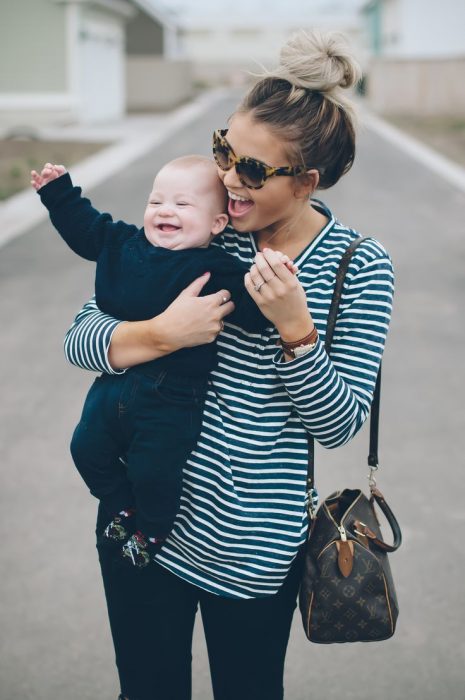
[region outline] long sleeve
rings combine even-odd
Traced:
[[[122,374],[125,370],[118,371],[113,369],[108,361],[108,351],[113,333],[121,321],[105,314],[99,310],[93,297],[81,310],[77,315],[72,325],[67,332],[64,341],[64,350],[66,358],[71,364],[90,371],[99,371],[111,374]]]
[[[69,174],[66,173],[38,190],[42,202],[48,210],[52,223],[64,240],[73,251],[87,260],[96,261],[109,235],[115,239],[134,235],[138,230],[136,226],[127,224],[121,221],[114,223],[110,213],[101,213],[93,207],[89,199],[81,196],[81,187],[74,187]]]
[[[324,346],[325,325],[315,322],[320,332],[320,337],[315,348],[304,356],[284,363],[281,349],[275,357],[274,365],[305,428],[319,443],[328,448],[334,448],[345,444],[358,432],[368,415],[373,396],[377,374],[384,348],[391,315],[394,289],[394,274],[391,259],[379,243],[366,241],[361,245],[350,264],[344,287],[330,355],[326,353]]]

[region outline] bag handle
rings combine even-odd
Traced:
[[[359,521],[354,522],[359,533],[364,535],[370,539],[371,543],[375,545],[384,552],[394,552],[400,547],[402,540],[401,530],[396,518],[384,498],[383,494],[376,488],[371,488],[371,502],[377,501],[376,502],[384,514],[391,528],[393,535],[393,544],[390,545],[381,540],[364,524]]]
[[[402,542],[402,534],[398,523],[393,513],[386,502],[383,495],[376,487],[371,488],[371,495],[370,502],[376,519],[378,520],[374,508],[374,502],[375,500],[386,517],[393,534],[393,544],[390,545],[379,539],[373,531],[366,524],[361,521],[356,519],[353,524],[355,533],[364,537],[370,541],[370,545],[374,545],[383,552],[394,552],[399,548]]]
[[[367,237],[358,237],[351,242],[341,258],[336,277],[336,282],[328,315],[325,343],[325,350],[329,356],[331,348],[342,292],[342,288],[350,261],[353,253],[358,246]],[[374,488],[376,483],[372,473],[378,469],[378,452],[379,418],[381,383],[381,364],[380,362],[370,413],[370,430],[368,464],[370,468],[370,487]],[[309,506],[313,505],[311,494],[314,483],[314,441],[312,436],[308,433],[308,458],[307,491],[309,495]]]

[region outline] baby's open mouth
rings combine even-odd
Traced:
[[[180,227],[168,224],[162,224],[158,226],[159,229],[164,232],[170,232],[174,231],[179,230]]]

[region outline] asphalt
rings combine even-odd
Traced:
[[[465,243],[463,229],[465,194],[368,128],[361,133],[355,167],[331,191],[318,193],[342,222],[381,241],[393,258],[396,274],[394,314],[383,364],[379,485],[401,524],[405,543],[390,559],[401,609],[395,637],[382,643],[320,646],[307,642],[296,610],[286,664],[286,700],[323,697],[327,700],[465,700],[464,509],[462,496],[465,417],[463,398],[465,328],[463,324]],[[77,310],[93,291],[93,267],[70,252],[45,222],[4,246],[0,252],[0,285],[1,361],[0,450],[2,469],[0,507],[2,526],[0,595],[1,603],[0,698],[7,700],[116,700],[118,686],[94,544],[93,527],[96,505],[79,479],[69,457],[68,442],[92,376],[66,364],[62,351],[62,336]],[[235,99],[224,99],[145,155],[90,191],[94,204],[116,216],[140,224],[146,195],[156,169],[169,159],[192,151],[209,154],[212,128],[222,125],[235,106]],[[316,449],[316,472],[322,496],[337,488],[364,486],[368,437],[366,425],[349,445],[339,450]],[[200,619],[195,630],[193,673],[193,700],[212,700],[208,664]]]

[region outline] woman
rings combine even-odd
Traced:
[[[231,224],[221,239],[226,250],[252,265],[245,279],[246,288],[273,326],[261,335],[245,333],[226,318],[233,308],[228,291],[199,298],[205,279],[196,280],[164,313],[148,322],[123,323],[102,314],[91,301],[79,314],[65,341],[69,360],[83,367],[112,373],[185,347],[218,340],[218,365],[210,379],[201,436],[185,468],[181,508],[170,536],[148,572],[115,573],[103,551],[100,558],[123,698],[130,700],[189,700],[191,693],[191,641],[196,609],[200,606],[207,644],[215,700],[277,700],[283,698],[284,659],[297,595],[307,528],[305,493],[308,432],[328,449],[343,445],[357,433],[368,414],[389,324],[393,290],[393,265],[383,246],[373,239],[362,242],[351,260],[344,289],[330,359],[324,349],[326,322],[340,257],[358,233],[339,222],[321,201],[309,198],[317,188],[330,188],[351,167],[355,152],[352,108],[341,92],[359,81],[359,69],[339,34],[298,33],[282,48],[280,69],[258,81],[229,120],[228,132],[216,132],[214,146],[219,176],[228,191]],[[278,250],[295,260],[301,271],[294,276],[279,259]],[[302,341],[300,350],[281,346],[281,342]],[[106,525],[103,512],[98,513],[97,534]]]

